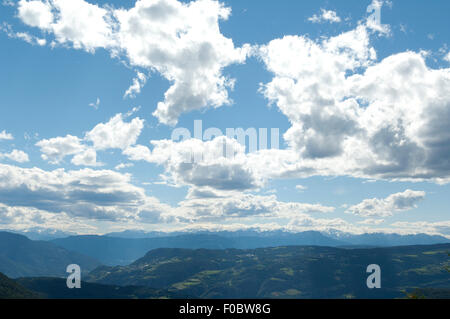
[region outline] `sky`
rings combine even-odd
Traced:
[[[65,231],[86,234],[136,229],[151,231],[238,230],[242,229],[363,233],[371,232],[439,234],[450,238],[449,200],[450,164],[450,26],[448,1],[371,1],[211,0],[179,1],[175,0],[103,1],[66,0],[0,1],[0,229]]]

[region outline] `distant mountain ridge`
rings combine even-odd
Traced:
[[[438,235],[418,234],[411,234],[403,235],[392,233],[393,234],[385,233],[368,233],[355,235],[353,234],[345,233],[339,232],[341,233],[326,233],[325,236],[341,241],[351,243],[351,245],[365,245],[382,247],[397,246],[420,245],[430,245],[444,243],[450,243],[450,239]]]
[[[102,236],[75,236],[57,239],[50,241],[57,245],[98,259],[105,265],[126,265],[145,255],[148,251],[159,248],[214,249],[250,249],[283,246],[307,246],[311,245],[333,247],[382,247],[412,245],[426,245],[442,243],[450,243],[445,237],[420,234],[419,235],[373,234],[353,235],[342,233],[338,234],[328,234],[315,231],[309,231],[297,233],[291,233],[279,231],[267,232],[246,231],[230,232],[208,232],[186,233],[175,233],[168,236],[162,236],[166,233],[156,232],[151,233],[127,231],[122,233],[115,233],[116,237],[109,234]]]
[[[35,227],[25,230],[6,230],[0,229],[0,232],[5,232],[22,235],[32,240],[36,240],[47,241],[58,238],[63,238],[78,235],[74,232],[62,231],[54,229],[47,229]]]
[[[94,257],[100,260],[104,265],[126,265],[145,255],[148,251],[159,248],[214,249],[226,249],[230,248],[241,249],[295,245],[338,246],[345,243],[340,241],[326,237],[318,232],[306,232],[295,234],[284,234],[283,236],[251,237],[226,237],[213,234],[188,234],[166,237],[142,238],[119,238],[104,236],[76,236],[52,240],[53,243],[66,249],[79,252],[85,255]]]
[[[99,266],[101,263],[92,257],[86,256],[74,251],[69,251],[50,242],[44,241],[33,241],[24,236],[5,232],[0,232],[0,272],[11,278],[38,276],[67,276],[66,267],[71,264],[77,264],[81,266],[82,271],[87,272]]]

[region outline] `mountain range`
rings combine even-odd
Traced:
[[[423,234],[411,235],[386,234],[382,233],[355,235],[340,233],[324,233],[313,231],[309,231],[297,233],[291,233],[279,231],[269,232],[244,231],[238,232],[215,232],[177,233],[163,236],[164,233],[127,232],[122,233],[108,234],[104,236],[74,236],[55,239],[50,242],[66,249],[100,260],[102,264],[111,266],[116,265],[127,265],[146,254],[150,250],[161,248],[212,249],[250,249],[283,246],[318,246],[354,248],[359,247],[382,247],[412,245],[426,245],[450,242],[447,238],[440,236],[432,236]]]
[[[398,243],[425,243],[437,241],[448,242],[445,238],[425,235],[406,236],[382,234],[351,235],[339,233],[327,234],[316,232],[291,233],[277,232],[258,232],[191,233],[171,234],[165,237],[160,233],[151,238],[122,238],[109,235],[99,236],[75,236],[47,241],[31,240],[22,235],[0,232],[0,271],[9,277],[0,275],[0,298],[176,298],[186,296],[193,298],[401,298],[405,296],[439,298],[449,296],[450,280],[449,243],[430,245],[415,245],[384,247]],[[66,266],[73,263],[80,265],[82,272],[82,290],[69,290],[63,277],[67,277]],[[368,275],[365,267],[370,264],[380,264],[382,271],[382,289],[368,290],[365,281]]]

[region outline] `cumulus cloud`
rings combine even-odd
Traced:
[[[68,156],[73,156],[71,163],[77,166],[101,166],[102,164],[97,161],[97,153],[94,149],[83,144],[83,140],[75,136],[68,135],[65,137],[59,137],[41,140],[35,144],[41,149],[41,158],[46,161],[52,164],[59,164]]]
[[[0,204],[0,225],[9,229],[25,231],[34,230],[38,230],[43,231],[47,230],[58,231],[66,231],[73,232],[74,229],[81,233],[92,233],[96,231],[96,227],[89,225],[85,222],[80,220],[80,218],[74,218],[64,213],[55,214],[34,208],[28,207],[17,207]]]
[[[18,3],[18,17],[26,24],[33,27],[37,27],[43,29],[49,29],[54,19],[52,11],[52,7],[50,3],[46,2],[38,1],[32,1],[20,0]]]
[[[154,113],[161,123],[173,125],[177,123],[178,117],[183,113],[208,107],[218,107],[231,103],[227,91],[233,87],[234,81],[222,74],[223,69],[231,64],[244,62],[250,49],[247,45],[242,48],[236,48],[231,40],[221,34],[218,21],[227,19],[232,11],[214,0],[201,0],[185,3],[174,0],[138,0],[131,9],[116,9],[91,4],[83,0],[65,0],[29,1],[21,0],[18,10],[18,17],[29,26],[39,28],[54,36],[56,43],[93,52],[99,48],[108,49],[114,57],[124,57],[128,63],[135,67],[158,72],[172,84],[165,94],[164,101],[159,102]],[[131,95],[138,93],[144,81],[138,72],[138,77],[125,95]]]
[[[165,222],[163,215],[170,213],[169,206],[162,204],[155,198],[146,196],[144,190],[131,184],[131,175],[107,170],[98,170],[86,169],[75,171],[67,171],[63,169],[59,169],[52,171],[47,171],[37,168],[21,168],[14,166],[0,164],[0,203],[10,207],[31,208],[55,214],[63,213],[71,217],[78,217],[86,219],[115,221],[138,220],[144,222],[149,222],[149,211],[153,212],[153,221]],[[139,214],[145,214],[146,218],[141,218]]]
[[[15,149],[9,153],[0,153],[0,159],[5,158],[15,162],[22,163],[29,162],[29,158],[28,154],[20,150],[17,150]]]
[[[263,177],[258,175],[249,162],[245,153],[245,147],[235,140],[222,136],[206,142],[196,139],[191,139],[180,142],[176,142],[169,140],[152,141],[153,147],[152,154],[150,162],[165,166],[166,176],[173,184],[182,186],[209,187],[219,190],[238,190],[242,191],[260,188],[264,183]]]
[[[284,136],[292,148],[297,149],[305,158],[322,158],[340,155],[343,150],[343,142],[349,136],[357,134],[359,130],[357,123],[358,111],[357,104],[351,100],[344,100],[346,74],[369,64],[375,57],[375,51],[369,44],[369,34],[363,25],[358,28],[318,43],[305,37],[299,36],[289,36],[271,41],[268,45],[261,47],[261,56],[267,67],[275,76],[271,82],[265,85],[261,89],[267,99],[272,103],[276,103],[280,109],[289,119],[293,125]]]
[[[0,132],[0,140],[13,140],[14,138],[12,134],[8,133],[4,130]]]
[[[15,166],[0,164],[0,208],[4,213],[0,215],[3,224],[11,223],[27,212],[38,218],[45,220],[61,215],[61,219],[80,218],[80,221],[108,221],[120,223],[129,223],[187,225],[199,222],[216,223],[220,221],[226,221],[263,219],[267,221],[281,218],[290,219],[307,214],[326,213],[334,212],[334,208],[317,204],[313,204],[294,202],[280,202],[275,195],[263,196],[235,192],[232,197],[230,192],[218,193],[215,198],[204,196],[205,192],[200,189],[198,193],[204,192],[202,197],[194,196],[183,201],[173,207],[159,202],[156,198],[147,196],[142,188],[135,186],[131,183],[131,175],[107,170],[98,170],[86,169],[74,171],[59,169],[52,171],[47,171],[37,168],[20,168]],[[222,197],[220,201],[216,201],[218,196]],[[214,195],[214,190],[209,192]]]
[[[158,1],[138,1],[133,9],[127,10],[119,10],[115,13],[120,26],[120,31],[118,35],[119,46],[125,50],[131,64],[151,69],[155,69],[173,84],[165,94],[165,100],[159,103],[154,114],[162,123],[175,125],[178,118],[182,113],[210,106],[217,107],[230,103],[227,90],[234,82],[222,75],[222,69],[231,64],[244,62],[246,55],[246,49],[235,48],[232,41],[221,34],[219,28],[219,20],[226,20],[230,14],[230,9],[215,1],[196,1],[185,4],[174,0],[162,0]]]
[[[150,150],[147,146],[141,145],[133,145],[135,146],[130,146],[126,148],[123,152],[123,154],[127,156],[129,160],[134,161],[143,161],[152,162],[152,158],[153,158]]]
[[[268,70],[274,74],[272,81],[262,86],[261,91],[270,102],[276,105],[292,124],[284,137],[290,149],[278,152],[287,155],[278,157],[290,160],[279,167],[285,169],[279,175],[287,174],[302,177],[314,175],[346,175],[365,178],[399,180],[428,180],[444,184],[450,180],[448,154],[450,147],[450,139],[447,127],[450,111],[450,69],[432,69],[427,66],[424,54],[409,51],[391,55],[378,62],[374,48],[370,44],[370,33],[366,25],[361,24],[355,29],[317,42],[303,36],[289,36],[274,40],[260,48],[260,55]]]
[[[383,199],[379,199],[375,198],[371,199],[366,199],[360,203],[349,208],[348,208],[347,212],[357,215],[367,217],[374,217],[372,216],[383,217],[392,216],[396,212],[405,211],[410,210],[417,207],[417,202],[424,200],[426,193],[422,191],[407,190],[401,193],[393,194]]]
[[[58,137],[41,140],[35,144],[40,148],[42,155],[42,159],[47,161],[52,164],[59,164],[68,156],[73,156],[71,163],[78,166],[100,166],[102,163],[97,162],[97,151],[112,149],[121,149],[125,155],[129,155],[133,160],[140,160],[139,154],[135,153],[145,147],[141,146],[135,146],[137,140],[140,135],[144,125],[144,120],[139,118],[135,118],[128,122],[123,114],[119,113],[113,117],[106,123],[99,123],[91,130],[86,133],[83,139],[76,136],[68,135],[65,137]],[[92,146],[88,144],[92,142]]]
[[[124,150],[130,146],[135,144],[143,128],[144,122],[141,118],[135,118],[129,122],[124,122],[124,116],[119,113],[113,117],[106,123],[101,123],[97,125],[90,131],[86,135],[85,139],[93,143],[95,150],[116,149],[120,149]]]
[[[66,156],[78,154],[84,152],[86,147],[81,143],[81,139],[75,136],[69,135],[65,137],[59,137],[48,139],[43,139],[35,144],[40,148],[42,155],[41,154],[42,159],[49,162],[53,164],[59,164]]]
[[[104,164],[97,162],[97,154],[95,150],[91,148],[85,148],[82,152],[78,153],[72,158],[71,163],[77,166],[101,166]]]
[[[314,14],[312,17],[308,18],[308,21],[315,23],[327,22],[332,23],[337,23],[341,22],[341,19],[334,10],[326,10],[322,8],[321,11],[320,15]]]
[[[105,9],[82,0],[52,0],[43,2],[51,11],[52,19],[45,19],[47,23],[41,26],[31,23],[36,16],[32,11],[28,19],[22,19],[23,22],[33,27],[39,27],[43,30],[54,34],[56,43],[72,45],[76,49],[83,49],[90,52],[94,52],[98,48],[105,48],[114,46],[112,19],[109,10]],[[42,2],[40,1],[22,1],[24,10],[28,10],[32,2]]]

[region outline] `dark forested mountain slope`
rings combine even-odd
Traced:
[[[36,277],[32,278],[20,278],[15,281],[28,289],[38,293],[42,298],[57,299],[157,299],[178,298],[187,297],[170,291],[159,289],[153,289],[148,287],[136,286],[131,286],[121,287],[117,286],[82,282],[80,289],[67,289],[66,280],[61,278],[55,278]]]
[[[15,281],[0,273],[0,299],[28,299],[37,298],[39,295],[31,291],[19,284]]]
[[[50,242],[42,241],[33,241],[24,236],[5,232],[0,232],[0,271],[9,277],[15,278],[19,277],[40,276],[66,276],[66,267],[71,264],[79,264],[83,272],[87,272],[99,266],[100,262],[91,257],[85,256],[77,252],[69,251]]]
[[[418,287],[425,288],[450,288],[450,276],[444,267],[449,265],[450,243],[441,245],[396,247],[367,249],[344,249],[325,247],[284,247],[249,250],[212,250],[160,249],[151,251],[146,255],[129,266],[115,267],[100,267],[91,272],[87,280],[94,282],[121,285],[142,285],[203,298],[388,298],[405,297],[404,292]],[[381,268],[382,289],[367,289],[366,279],[369,275],[366,270],[369,264],[378,264]]]

